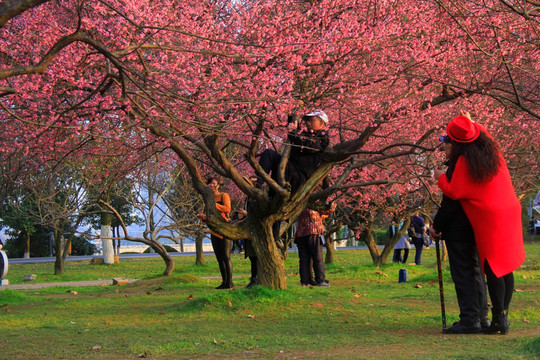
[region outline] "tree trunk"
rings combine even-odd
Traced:
[[[104,264],[114,264],[114,252],[113,245],[111,237],[112,237],[111,229],[112,219],[112,214],[104,212],[101,215],[101,231],[100,236],[102,244],[102,249],[104,261]]]
[[[257,282],[261,285],[275,289],[286,289],[286,278],[284,268],[284,259],[281,252],[276,245],[274,239],[272,232],[272,224],[269,220],[261,221],[253,218],[254,221],[250,224],[254,249],[257,256],[258,266]]]
[[[372,231],[371,230],[371,226],[368,227],[361,232],[360,238],[359,240],[364,242],[366,244],[371,256],[373,263],[377,265],[381,265],[382,264],[381,259],[379,252],[378,247],[373,237]]]
[[[55,230],[54,233],[54,243],[55,255],[54,274],[57,275],[63,275],[64,273],[64,259],[62,255],[63,245],[61,241],[61,234],[59,230]]]
[[[25,245],[24,256],[22,256],[26,259],[30,258],[30,239],[31,237],[28,231],[25,231],[26,236],[25,239]]]
[[[172,258],[165,248],[161,243],[155,241],[151,242],[150,247],[152,249],[162,257],[166,265],[166,266],[165,270],[163,274],[164,276],[168,276],[172,275],[175,265],[175,264]]]
[[[113,253],[114,255],[118,255],[116,249],[116,240],[113,239],[112,242],[113,249]],[[112,227],[111,229],[112,231],[112,237],[115,238],[117,237],[117,229],[116,227]]]
[[[205,264],[205,261],[203,251],[203,244],[204,236],[202,233],[198,234],[195,241],[196,253],[196,259],[195,264],[201,266]]]
[[[55,257],[54,272],[55,275],[63,275],[64,273],[64,263],[62,255],[59,255],[61,254],[57,252]]]
[[[326,250],[325,260],[325,264],[333,264],[334,262],[334,241],[328,239],[325,244]]]

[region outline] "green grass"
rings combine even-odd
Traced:
[[[126,286],[75,287],[56,287],[39,290],[0,290],[0,359],[136,359],[141,353],[152,359],[252,359],[256,358],[279,359],[523,359],[540,358],[540,333],[539,278],[540,244],[526,244],[527,262],[515,272],[516,288],[510,311],[511,330],[508,336],[467,335],[453,336],[441,334],[441,319],[438,282],[434,248],[424,252],[423,266],[389,265],[378,268],[372,264],[367,250],[337,250],[334,264],[326,266],[327,277],[331,280],[331,288],[301,288],[297,274],[298,260],[296,254],[290,254],[285,265],[288,278],[288,289],[283,291],[258,287],[248,290],[242,289],[249,279],[249,262],[240,255],[233,255],[236,290],[214,290],[219,272],[213,256],[206,256],[206,266],[194,266],[194,257],[175,257],[175,274],[169,278],[160,276],[164,266],[160,259],[124,260],[114,266],[90,265],[86,262],[67,263],[65,276],[52,276],[53,264],[10,264],[8,279],[13,283],[21,282],[24,274],[32,273],[38,275],[38,282],[82,280],[119,277],[142,279]],[[447,263],[443,263],[448,325],[457,319],[458,309]],[[408,283],[397,283],[400,267],[408,268]]]

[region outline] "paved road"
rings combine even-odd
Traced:
[[[53,287],[74,287],[97,286],[102,286],[113,285],[113,279],[109,280],[100,280],[78,281],[59,282],[39,283],[33,283],[15,284],[0,286],[0,290],[8,289],[13,290],[26,290],[39,289]],[[138,281],[138,279],[127,279],[128,283]]]
[[[9,258],[9,264],[24,263],[36,263],[51,262],[55,262],[56,258],[54,257],[36,257],[34,258]],[[136,254],[120,254],[120,259],[141,258],[145,258],[160,257],[160,255],[156,253],[140,253]],[[67,256],[65,261],[81,261],[90,260],[95,257],[99,257],[102,255],[87,255],[83,256]],[[194,256],[196,252],[171,252],[170,255],[174,257],[175,256]],[[213,254],[213,252],[205,252],[204,255]]]
[[[36,263],[51,262],[55,262],[55,257],[37,257],[33,258],[9,258],[9,264],[26,263]],[[160,257],[160,255],[156,253],[138,253],[134,254],[119,254],[120,259],[145,258]],[[90,260],[94,257],[100,257],[100,255],[88,255],[84,256],[67,256],[65,261],[81,261]],[[169,254],[173,257],[180,256],[195,256],[195,252],[170,252]],[[339,247],[338,250],[353,249],[366,249],[366,246],[359,246],[355,247]],[[211,252],[204,252],[204,255],[212,255],[215,253]],[[292,249],[288,251],[296,251]],[[383,248],[383,245],[378,247]]]

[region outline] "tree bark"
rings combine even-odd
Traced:
[[[203,244],[204,236],[202,233],[197,235],[195,242],[196,252],[196,259],[195,264],[199,266],[205,265],[205,261],[203,251]]]
[[[114,264],[114,251],[111,237],[112,237],[111,229],[112,219],[112,214],[105,212],[101,213],[101,231],[100,236],[102,244],[102,249],[104,261],[104,264]]]
[[[19,15],[25,11],[32,8],[40,5],[51,0],[5,0],[0,3],[0,27],[2,27],[11,19]]]
[[[325,260],[325,264],[333,264],[334,262],[334,241],[329,239],[327,239],[325,244],[326,250]]]
[[[267,219],[263,220],[254,220],[251,224],[252,236],[251,240],[257,256],[258,266],[257,280],[258,284],[275,289],[286,289],[286,278],[284,268],[284,259],[281,252],[275,243],[272,231],[272,222]]]
[[[156,241],[153,241],[149,243],[150,248],[152,249],[162,257],[166,265],[166,266],[165,270],[163,274],[164,276],[168,276],[172,275],[175,265],[175,264],[172,258],[164,246],[160,243]]]
[[[371,256],[373,263],[377,265],[381,265],[381,261],[377,245],[373,237],[373,235],[371,229],[371,222],[368,227],[361,231],[360,238],[359,240],[364,242],[366,244]]]
[[[63,247],[63,245],[61,241],[62,235],[61,237],[61,233],[59,230],[55,230],[54,233],[54,245],[55,253],[54,274],[57,275],[63,275],[64,273],[64,259],[62,255]]]
[[[30,239],[31,237],[28,231],[25,231],[26,236],[25,239],[25,246],[24,255],[23,257],[27,259],[28,258],[30,258]]]

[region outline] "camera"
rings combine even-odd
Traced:
[[[289,123],[287,124],[296,123],[299,121],[299,116],[297,115],[288,115],[287,121]]]

